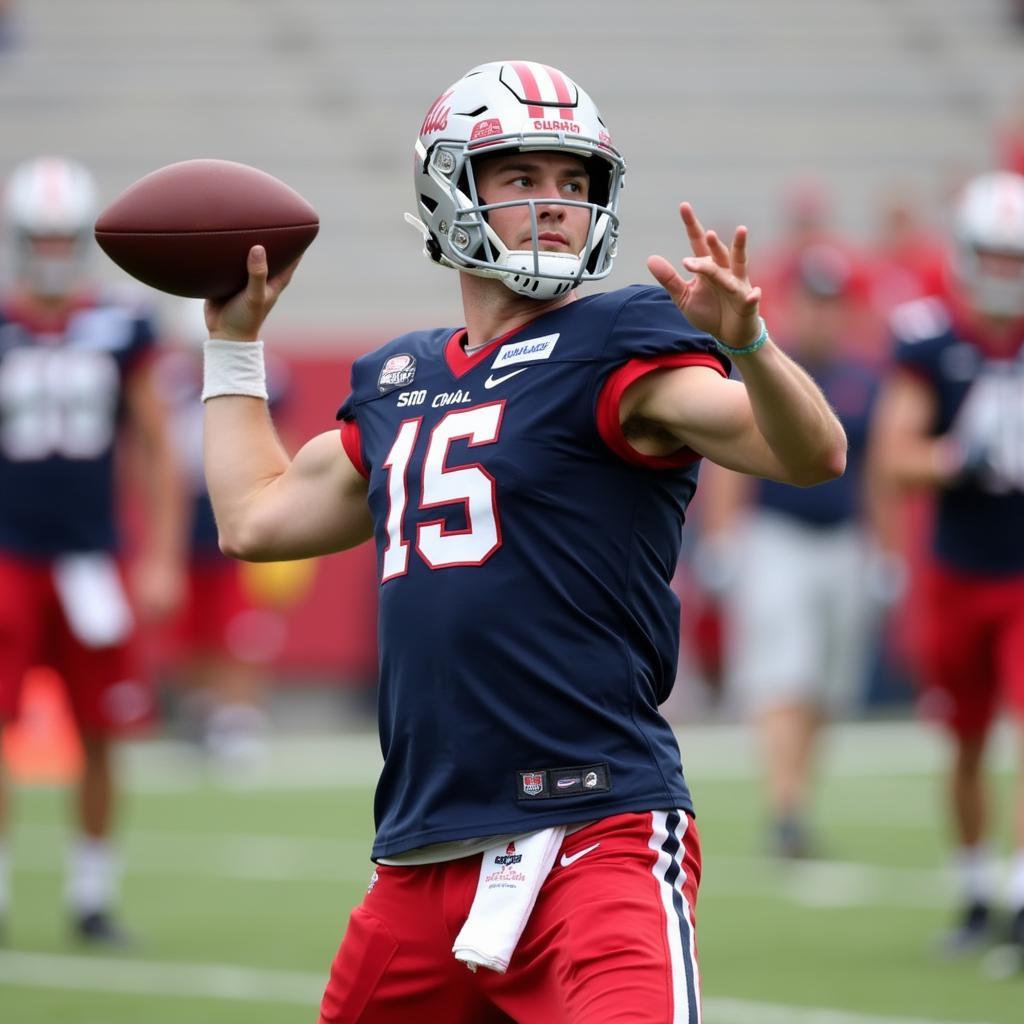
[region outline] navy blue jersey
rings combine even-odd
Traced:
[[[671,587],[685,511],[696,484],[697,456],[685,450],[665,459],[640,457],[626,444],[618,424],[618,399],[629,382],[657,365],[703,364],[724,372],[712,340],[689,325],[661,288],[635,287],[576,300],[467,357],[460,343],[463,331],[442,329],[405,334],[358,361],[352,371],[352,392],[339,413],[348,450],[368,477],[380,576],[380,733],[385,762],[376,797],[376,858],[448,840],[519,832],[631,810],[691,806],[672,729],[657,710],[675,681],[680,607]]]
[[[1024,571],[1024,398],[1024,347],[1018,345],[1015,351],[996,353],[958,327],[944,303],[935,298],[919,300],[898,309],[893,316],[896,364],[925,381],[934,392],[937,409],[931,433],[936,436],[950,433],[962,443],[977,468],[958,485],[944,490],[939,497],[933,551],[938,561],[962,571],[1003,576]]]
[[[836,526],[856,521],[862,513],[863,468],[866,451],[869,420],[878,388],[877,374],[864,364],[846,358],[838,357],[826,363],[806,366],[844,427],[848,441],[847,468],[842,476],[814,487],[802,488],[769,480],[759,480],[756,493],[758,506],[781,512],[809,526],[822,527]]]
[[[136,309],[119,304],[102,302],[75,309],[60,333],[40,333],[12,311],[0,311],[0,550],[27,557],[44,558],[76,551],[110,551],[115,548],[114,447],[123,408],[123,387],[127,375],[155,341],[151,320]]]

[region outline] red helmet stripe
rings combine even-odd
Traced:
[[[571,106],[572,100],[572,95],[567,82],[562,73],[556,69],[546,65],[542,65],[549,75],[554,86],[558,101],[561,105],[560,114],[561,118],[567,120],[573,120],[573,110]]]
[[[539,88],[535,77],[527,62],[515,61],[511,65],[519,77],[528,105],[529,103],[528,113],[530,117],[537,118],[543,117],[544,113]]]

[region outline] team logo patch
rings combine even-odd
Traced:
[[[403,387],[412,382],[415,376],[416,368],[416,358],[410,354],[400,354],[388,358],[381,369],[377,385],[379,393],[385,393],[396,388]]]

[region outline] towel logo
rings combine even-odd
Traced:
[[[498,867],[496,871],[492,870],[483,877],[483,881],[489,889],[517,889],[521,883],[526,881],[527,875],[515,867],[523,860],[523,855],[516,852],[515,842],[511,841],[507,845],[505,854],[494,855],[493,862]]]
[[[507,866],[520,863],[522,860],[522,854],[517,854],[514,841],[508,843],[505,854],[501,855],[495,856],[494,863],[501,866]]]

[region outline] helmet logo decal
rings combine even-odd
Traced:
[[[564,120],[573,120],[573,107],[576,101],[569,83],[561,72],[548,66],[524,61],[514,61],[509,65],[518,77],[520,86],[518,94],[520,99],[529,105],[529,117],[534,118],[542,118],[546,114],[544,107],[558,105],[560,117]]]
[[[502,134],[503,129],[500,120],[496,118],[490,118],[477,122],[474,126],[470,137],[470,141],[474,141],[480,139]]]
[[[446,129],[451,108],[445,105],[445,101],[452,95],[453,90],[449,89],[438,97],[431,106],[425,117],[420,130],[421,135],[432,134]]]

